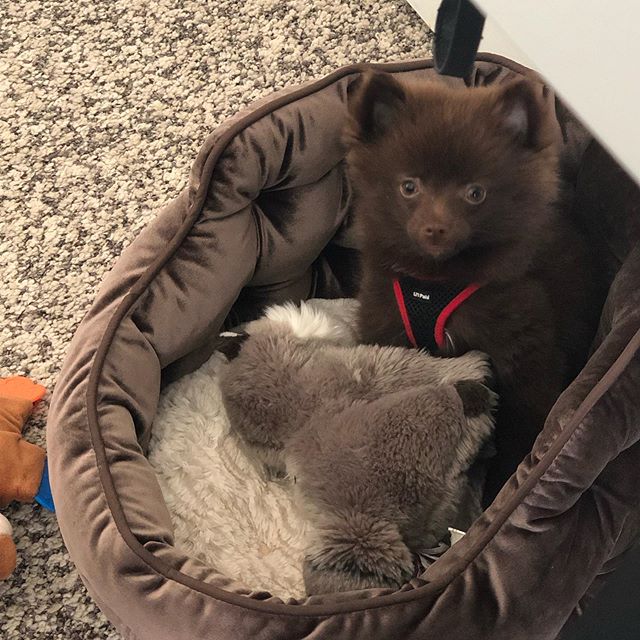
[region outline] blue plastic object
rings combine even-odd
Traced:
[[[38,492],[35,497],[35,501],[44,508],[54,513],[55,511],[49,480],[48,461],[46,458],[40,485]]]

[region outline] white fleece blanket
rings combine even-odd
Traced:
[[[295,514],[288,484],[266,481],[250,458],[246,456],[236,438],[231,435],[218,384],[218,371],[225,358],[215,354],[199,370],[169,386],[162,396],[154,428],[149,459],[155,470],[174,524],[176,545],[231,578],[235,578],[252,588],[269,590],[273,595],[300,597],[304,595],[301,567],[301,558],[305,529],[304,522]]]

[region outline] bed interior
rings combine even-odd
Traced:
[[[294,265],[289,275],[274,263],[268,266],[269,275],[260,274],[260,264],[256,269],[257,277],[240,290],[222,328],[228,328],[256,317],[265,306],[290,300],[298,301],[309,298],[354,297],[358,286],[358,257],[345,200],[350,192],[341,155],[336,155],[335,147],[338,136],[334,131],[330,136],[331,152],[327,154],[328,166],[317,166],[311,173],[315,182],[326,183],[333,195],[321,205],[326,209],[333,201],[336,211],[323,214],[334,227],[329,240],[306,268],[302,268],[291,235],[274,221],[288,207],[295,208],[295,216],[316,216],[317,191],[313,189],[309,198],[302,177],[289,174],[258,193],[252,193],[250,205],[257,220],[270,220],[272,227],[265,232],[263,223],[262,251],[271,254],[280,250],[286,253],[283,263]],[[595,140],[586,139],[576,146],[581,148],[578,159],[573,155],[562,165],[566,185],[563,206],[569,215],[573,216],[589,237],[606,285],[610,285],[638,235],[640,192],[636,186]],[[197,348],[162,370],[163,384],[172,382],[193,371],[210,357],[216,346],[217,331],[196,337]],[[273,211],[274,203],[280,202],[279,213]],[[297,115],[298,124],[305,121],[303,116]],[[222,178],[228,184],[231,173]],[[236,158],[229,161],[237,169]],[[289,162],[288,172],[296,162]],[[606,296],[606,286],[603,290],[603,303]],[[316,232],[313,242],[319,240]]]

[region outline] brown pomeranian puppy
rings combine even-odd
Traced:
[[[355,192],[355,222],[361,238],[362,266],[360,330],[365,343],[423,347],[447,357],[478,349],[490,355],[501,401],[497,417],[496,447],[499,453],[489,475],[486,499],[491,500],[532,446],[554,401],[584,362],[598,322],[597,289],[585,241],[559,208],[559,129],[549,102],[544,99],[542,87],[522,79],[481,88],[452,88],[436,82],[399,81],[387,73],[366,74],[350,95],[350,122],[347,132],[348,166]]]

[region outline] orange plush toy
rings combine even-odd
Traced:
[[[45,466],[45,451],[40,447],[23,440],[21,435],[24,425],[31,414],[35,403],[42,399],[46,391],[45,388],[23,377],[0,378],[0,508],[15,500],[26,502],[32,502],[39,490]],[[12,537],[12,530],[8,520],[0,514],[0,580],[4,579],[13,572],[16,564],[16,549]]]

